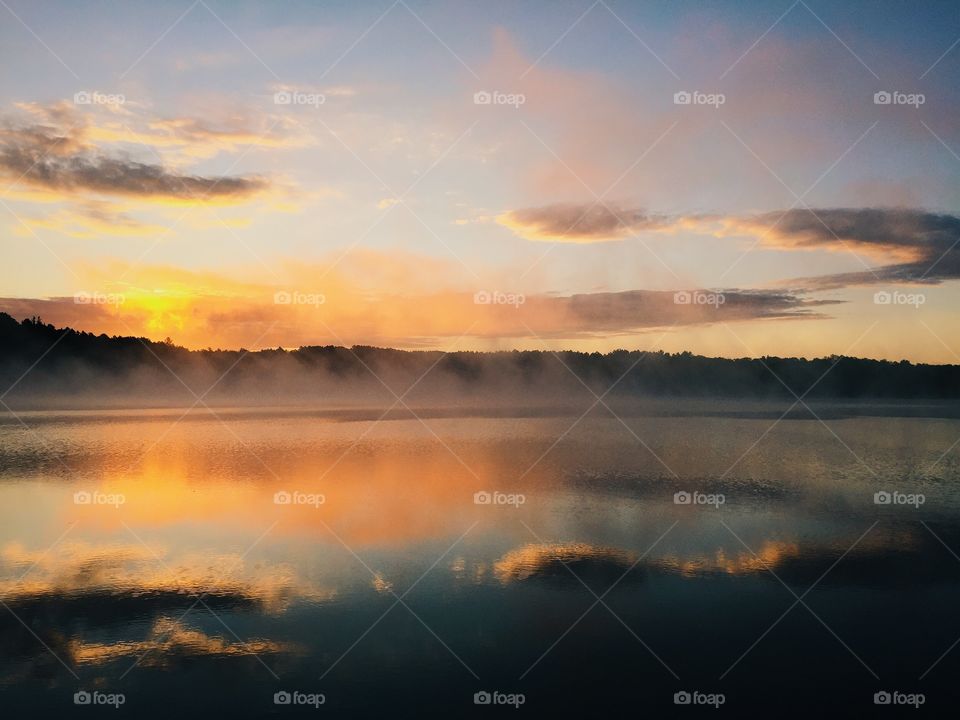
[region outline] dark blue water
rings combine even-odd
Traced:
[[[821,418],[777,418],[779,413],[612,417],[460,418],[424,413],[423,419],[373,420],[280,412],[199,414],[141,411],[122,413],[30,413],[0,426],[0,702],[4,717],[187,717],[584,715],[597,716],[832,712],[878,714],[946,711],[960,701],[960,534],[958,485],[960,420],[822,412]],[[891,707],[875,704],[875,693],[890,692]]]

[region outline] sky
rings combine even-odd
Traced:
[[[1,2],[0,7],[0,311],[93,332],[165,339],[193,348],[364,344],[415,349],[660,349],[729,357],[846,355],[939,363],[960,363],[960,7],[952,2],[622,2],[216,2]]]

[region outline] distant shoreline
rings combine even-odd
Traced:
[[[714,406],[727,401],[795,403],[799,412],[809,403],[890,404],[902,412],[909,405],[936,411],[935,417],[953,417],[950,404],[960,400],[960,365],[929,365],[834,356],[812,360],[774,357],[730,359],[675,353],[618,350],[607,353],[532,351],[469,352],[411,351],[367,347],[307,346],[294,350],[193,350],[141,338],[100,336],[27,320],[20,322],[0,312],[0,394],[10,408],[204,407],[312,407],[353,412],[366,408],[450,408],[454,413],[518,412],[517,407],[541,415],[550,408],[584,409],[594,401],[601,411],[607,405],[652,406],[681,398]]]

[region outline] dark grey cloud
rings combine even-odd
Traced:
[[[124,155],[109,155],[84,141],[84,127],[68,127],[38,123],[24,126],[3,125],[0,129],[0,173],[11,181],[44,190],[72,195],[97,194],[171,200],[198,201],[236,198],[240,199],[265,190],[270,184],[262,177],[206,176],[179,173],[160,164],[139,162]]]
[[[794,209],[749,215],[684,214],[674,215],[652,214],[640,209],[609,208],[601,205],[567,203],[514,210],[499,216],[498,221],[524,237],[534,240],[585,242],[622,239],[640,231],[673,231],[686,230],[707,234],[756,236],[766,246],[789,250],[818,249],[847,250],[860,257],[864,265],[863,271],[801,279],[805,286],[818,289],[884,282],[935,283],[960,277],[960,216],[914,208],[832,208]]]
[[[514,210],[499,216],[498,222],[515,230],[520,234],[531,239],[542,239],[565,240],[571,242],[588,242],[622,238],[640,230],[653,230],[668,227],[673,220],[666,216],[651,215],[640,209],[624,209],[610,203],[600,204],[559,203],[546,206]]]
[[[770,234],[775,245],[792,247],[847,249],[864,259],[865,270],[805,279],[817,287],[834,287],[882,282],[935,283],[960,277],[960,218],[951,214],[930,212],[922,209],[900,208],[830,208],[809,210],[796,209],[783,213],[768,213],[752,218],[758,227],[777,225]],[[874,264],[868,259],[888,257],[888,263]]]
[[[541,302],[561,312],[560,316],[566,319],[564,331],[583,334],[629,332],[651,328],[731,322],[764,319],[819,319],[827,316],[821,311],[824,306],[836,304],[836,300],[815,300],[787,292],[760,290],[723,290],[691,289],[675,291],[634,290],[619,292],[601,292],[560,297],[534,297],[527,301],[533,310]]]

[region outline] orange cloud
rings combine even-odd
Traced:
[[[88,285],[81,289],[90,301],[77,304],[74,298],[0,301],[0,307],[17,316],[40,315],[47,321],[96,332],[124,335],[142,335],[159,341],[168,336],[188,347],[265,347],[334,344],[366,344],[399,347],[436,346],[451,338],[597,338],[633,333],[660,327],[774,318],[817,317],[824,303],[777,291],[672,292],[642,290],[588,293],[565,296],[513,292],[460,279],[451,263],[409,254],[366,251],[326,264],[289,263],[269,273],[251,267],[232,275],[160,266],[128,266],[118,263],[78,269]]]
[[[71,208],[64,208],[42,217],[22,217],[21,222],[14,226],[14,232],[22,236],[32,235],[34,230],[47,230],[82,239],[94,239],[105,236],[142,237],[164,233],[169,230],[164,226],[140,222],[114,204],[102,201],[88,201]]]

